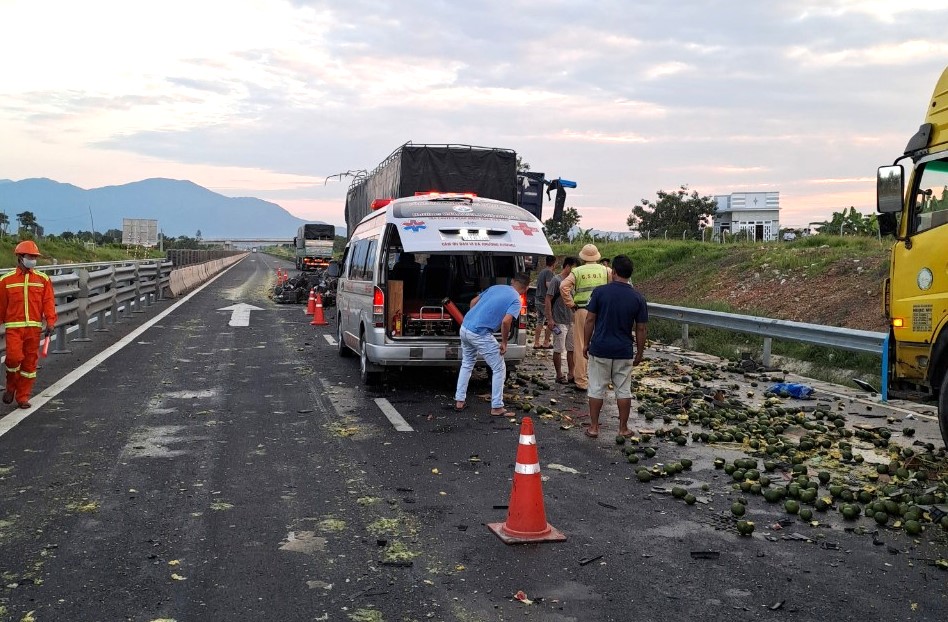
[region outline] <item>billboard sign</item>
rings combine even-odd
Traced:
[[[122,240],[122,244],[149,247],[155,247],[158,243],[158,221],[147,219],[123,219]]]

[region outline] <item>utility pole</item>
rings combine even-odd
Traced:
[[[92,241],[93,249],[94,249],[96,245],[95,240],[95,232],[93,214],[92,215],[91,205],[88,206],[88,211],[89,211],[92,230]]]

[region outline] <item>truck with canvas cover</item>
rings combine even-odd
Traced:
[[[888,275],[883,284],[883,311],[889,323],[888,349],[886,353],[888,382],[894,391],[912,390],[937,399],[940,431],[948,446],[948,269],[948,119],[948,68],[942,74],[927,105],[925,121],[892,165],[879,167],[877,181],[877,206],[881,234],[895,235]]]
[[[507,284],[524,266],[526,256],[553,254],[539,221],[526,210],[510,203],[461,194],[429,194],[398,199],[381,204],[352,229],[338,277],[336,307],[337,341],[340,355],[358,354],[362,381],[368,384],[378,382],[385,367],[430,366],[459,367],[461,358],[459,323],[453,311],[468,312],[472,299],[492,284]],[[521,314],[508,341],[505,359],[509,372],[526,354],[526,297],[522,297]]]
[[[315,223],[301,225],[294,240],[296,268],[302,271],[320,270],[326,268],[332,258],[335,233],[335,226],[328,224]]]
[[[516,204],[518,194],[518,184],[516,152],[506,149],[449,144],[443,145],[413,144],[409,142],[399,147],[368,174],[357,176],[351,183],[347,193],[345,211],[347,230],[350,237],[358,223],[372,211],[372,202],[378,200],[402,198],[430,192],[469,193],[480,197]]]

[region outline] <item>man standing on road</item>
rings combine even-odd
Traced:
[[[17,259],[17,267],[12,271],[0,276],[0,320],[6,328],[6,354],[4,363],[6,370],[6,387],[1,400],[8,405],[15,400],[20,408],[31,408],[29,400],[35,381],[41,333],[48,337],[52,334],[57,318],[53,288],[50,278],[45,273],[35,270],[40,251],[32,240],[24,240],[13,249]],[[45,332],[42,325],[44,317],[46,323]]]
[[[544,302],[545,315],[547,319],[547,325],[553,333],[553,362],[556,375],[556,382],[560,384],[567,384],[574,381],[573,312],[566,306],[560,293],[560,287],[562,280],[569,276],[578,260],[573,257],[566,257],[563,262],[562,270],[550,283]],[[567,375],[563,375],[562,368],[562,359],[564,350],[566,354],[567,366]]]
[[[548,325],[545,307],[545,300],[549,290],[549,286],[555,275],[553,270],[557,259],[553,256],[545,256],[544,269],[538,274],[537,281],[535,303],[538,315],[535,336],[533,345],[534,349],[547,349],[551,348],[551,329]],[[545,332],[544,346],[540,347],[541,332]]]
[[[611,270],[597,263],[601,258],[598,248],[593,244],[586,244],[580,252],[579,258],[584,264],[574,268],[569,276],[563,279],[560,290],[564,303],[574,311],[573,324],[574,353],[581,353],[585,351],[586,345],[584,334],[584,328],[586,317],[586,306],[594,289],[609,282],[612,274]],[[574,375],[576,389],[588,390],[587,363],[586,358],[577,354],[574,363]]]
[[[648,315],[646,299],[628,283],[634,266],[628,256],[620,255],[613,260],[614,271],[613,280],[593,292],[588,302],[584,328],[586,347],[583,352],[583,358],[588,358],[589,380],[588,398],[591,423],[584,433],[593,439],[599,436],[599,418],[608,385],[614,385],[619,415],[619,435],[631,436],[628,424],[631,407],[631,376],[633,367],[642,362],[645,344]]]
[[[492,371],[491,416],[509,416],[504,406],[503,391],[506,375],[504,356],[514,321],[519,318],[525,294],[529,286],[529,275],[520,272],[512,279],[512,285],[493,285],[472,300],[470,309],[464,318],[460,330],[462,361],[457,383],[454,408],[457,412],[466,409],[466,395],[469,381],[478,356],[482,357]],[[501,340],[499,344],[493,334],[500,328]]]

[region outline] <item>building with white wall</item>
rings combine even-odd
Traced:
[[[714,217],[713,232],[717,240],[741,233],[756,241],[774,241],[778,239],[779,229],[779,192],[738,192],[728,195],[714,195],[717,205],[717,211]]]

